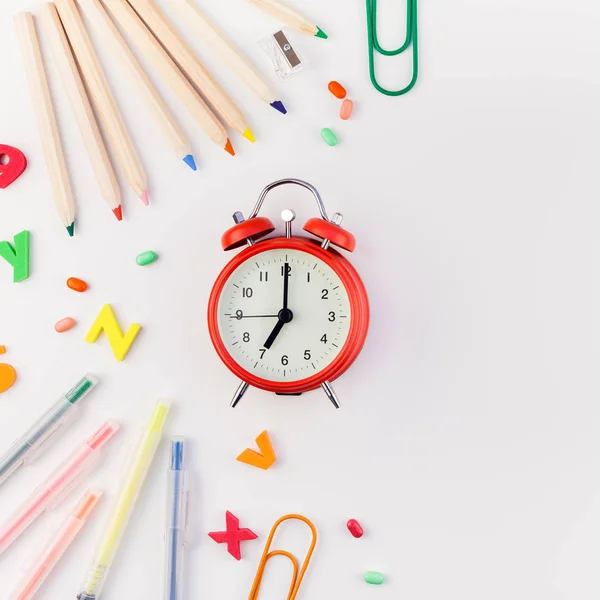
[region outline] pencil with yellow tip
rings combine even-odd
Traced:
[[[81,591],[77,596],[77,600],[97,600],[102,592],[103,587],[142,487],[162,436],[164,426],[170,406],[169,402],[159,401],[154,410],[128,467],[125,480],[116,503],[110,515],[92,565],[87,575]]]
[[[277,19],[283,22],[287,25],[299,31],[319,38],[326,39],[328,38],[327,34],[310,20],[294,9],[286,5],[279,0],[248,0],[253,4],[265,12],[270,14]]]
[[[243,114],[221,86],[212,76],[162,12],[152,0],[128,0],[129,3],[179,65],[182,70],[214,109],[229,126],[240,133],[252,143],[256,140]]]

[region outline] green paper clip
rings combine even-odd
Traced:
[[[370,79],[376,90],[385,95],[390,96],[398,96],[408,93],[415,85],[418,78],[418,37],[417,14],[417,0],[407,0],[406,37],[404,43],[398,48],[394,50],[387,50],[383,48],[379,42],[377,31],[377,0],[366,0]],[[399,90],[394,91],[388,90],[382,87],[377,80],[375,68],[375,53],[385,56],[396,56],[401,54],[412,45],[413,51],[413,72],[411,81],[407,86]]]

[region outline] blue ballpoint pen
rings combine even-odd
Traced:
[[[185,440],[179,436],[171,439],[171,450],[168,490],[168,515],[166,537],[166,567],[165,600],[183,600],[183,568],[185,537],[185,532],[187,524],[188,494],[187,478],[184,463],[185,454],[184,452]]]

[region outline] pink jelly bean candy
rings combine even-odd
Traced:
[[[55,331],[61,333],[65,332],[73,328],[76,323],[74,319],[69,317],[62,319],[57,322],[54,327]]]
[[[353,101],[349,99],[345,99],[342,103],[340,110],[340,118],[344,120],[348,120],[353,112],[353,105],[354,107]]]

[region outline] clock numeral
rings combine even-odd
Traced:
[[[288,263],[287,267],[287,271],[288,275],[291,275],[291,270],[292,270],[290,265]],[[281,275],[284,276],[285,272],[284,274],[285,269],[285,265],[284,264],[281,268]]]
[[[328,296],[329,290],[325,289],[323,289],[321,299],[328,299]]]
[[[320,339],[320,341],[324,343],[325,344],[327,344],[327,337],[325,333]]]
[[[260,279],[261,283],[263,281],[267,282],[268,280],[268,272],[262,272],[262,270],[259,274]]]
[[[287,355],[283,355],[281,359],[281,362],[283,366],[288,365],[289,361],[289,359]]]
[[[250,287],[246,287],[248,288],[242,288],[242,296],[245,298],[251,298],[253,294],[253,289]]]
[[[304,359],[306,360],[310,360],[311,358],[311,351],[309,350],[305,350],[304,353]]]
[[[260,354],[260,358],[263,359],[264,357],[265,351],[266,353],[266,348],[260,348],[259,350]]]
[[[244,332],[243,335],[242,340],[243,338],[243,342],[247,342],[246,343],[250,341],[250,336],[249,332]]]
[[[336,316],[334,311],[330,311],[329,314],[329,318],[327,319],[331,322],[334,322],[336,320]]]
[[[243,311],[241,310],[236,310],[235,317],[237,320],[241,320],[243,317]]]

